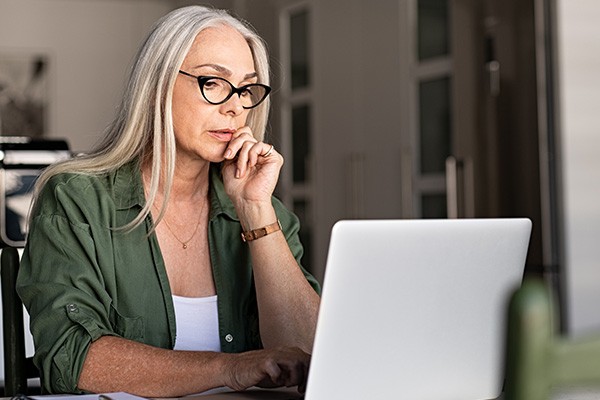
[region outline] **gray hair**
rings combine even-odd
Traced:
[[[236,29],[246,40],[251,50],[259,82],[269,85],[269,69],[266,45],[249,24],[232,16],[227,11],[198,6],[190,6],[174,10],[157,21],[138,53],[130,74],[115,120],[108,126],[105,138],[93,152],[49,167],[40,177],[36,185],[36,196],[51,177],[61,173],[101,174],[112,171],[137,158],[151,166],[150,186],[146,205],[135,219],[122,228],[129,230],[141,224],[148,214],[158,192],[159,182],[163,178],[165,201],[154,226],[159,222],[163,215],[172,184],[175,162],[175,140],[171,107],[174,84],[179,70],[197,35],[206,28],[226,25]],[[270,106],[269,98],[249,112],[248,124],[257,140],[263,140]]]

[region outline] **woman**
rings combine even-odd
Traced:
[[[174,397],[222,386],[240,390],[254,385],[277,386],[304,385],[319,304],[318,283],[299,264],[303,252],[298,237],[298,220],[272,196],[283,160],[272,145],[262,142],[268,111],[268,69],[265,45],[249,27],[224,12],[195,6],[172,11],[156,24],[137,57],[122,104],[103,144],[93,154],[53,166],[40,177],[27,242],[18,279],[18,291],[29,311],[36,350],[34,360],[40,371],[45,392],[101,392],[124,391],[148,397]]]

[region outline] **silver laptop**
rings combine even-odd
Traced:
[[[316,335],[305,400],[375,400],[379,399],[418,400],[475,400],[497,398],[502,390],[505,320],[508,295],[521,283],[531,229],[531,221],[527,219],[459,219],[455,220],[358,220],[337,222],[332,231]],[[264,397],[258,392],[248,393],[242,398],[293,398],[290,392],[265,393]],[[216,398],[229,399],[221,393]]]

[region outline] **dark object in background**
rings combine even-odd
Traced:
[[[0,247],[10,246],[15,247],[24,247],[26,239],[28,215],[35,183],[42,169],[55,162],[72,157],[67,142],[59,139],[35,139],[28,137],[6,137],[0,136]]]

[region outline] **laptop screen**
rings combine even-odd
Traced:
[[[509,294],[521,283],[532,222],[527,219],[456,219],[450,220],[365,220],[337,222],[332,231],[316,335],[307,387],[306,400],[349,399],[473,400],[498,397],[501,389],[503,369],[505,317]]]

